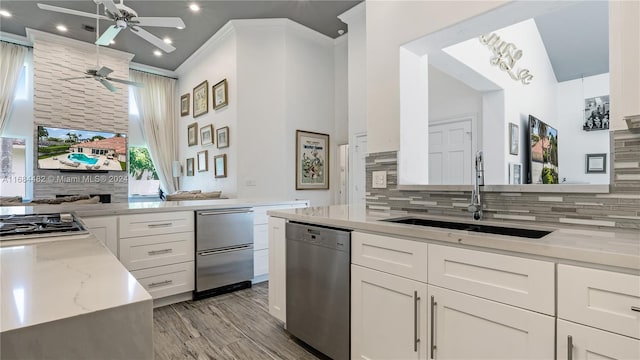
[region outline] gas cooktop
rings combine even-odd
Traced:
[[[41,236],[66,235],[86,233],[87,231],[82,224],[76,218],[73,214],[65,213],[55,213],[51,214],[13,215],[6,215],[0,216],[0,237],[24,237]]]

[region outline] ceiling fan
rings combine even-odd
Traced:
[[[116,78],[109,77],[113,70],[105,66],[100,67],[99,62],[99,51],[100,45],[96,44],[96,68],[84,70],[84,76],[64,78],[59,80],[67,81],[88,78],[92,78],[100,83],[112,92],[116,92],[117,88],[110,82],[115,82],[138,87],[144,87],[144,84]],[[96,39],[99,35],[99,19],[96,17]],[[75,71],[83,71],[58,64],[56,65]],[[99,14],[99,5],[97,2],[96,9],[96,13]]]
[[[175,47],[166,43],[161,39],[143,29],[141,26],[166,27],[171,27],[181,29],[185,28],[185,24],[180,17],[139,17],[136,11],[124,5],[122,0],[117,4],[112,0],[92,0],[98,5],[103,3],[106,15],[95,14],[39,3],[37,5],[40,9],[104,20],[114,21],[116,23],[110,26],[99,38],[95,44],[106,46],[116,37],[121,30],[129,28],[135,34],[159,48],[168,53],[174,51]]]

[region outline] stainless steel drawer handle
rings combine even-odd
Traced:
[[[154,224],[150,224],[146,225],[150,228],[152,228],[167,227],[172,226],[173,223],[169,222],[170,223],[162,223]]]
[[[418,337],[418,303],[420,299],[420,298],[417,293],[417,291],[414,291],[414,352],[418,352],[418,345],[420,341]]]
[[[631,305],[631,310],[636,312],[640,312],[640,307],[632,306]]]
[[[148,251],[148,255],[158,255],[163,254],[170,253],[174,250],[170,248],[166,248],[168,249],[164,249],[158,250]]]
[[[567,360],[572,360],[573,350],[573,346],[572,337],[573,336],[569,335],[567,337]]]
[[[222,215],[227,214],[252,213],[253,211],[252,209],[248,209],[244,208],[243,209],[229,210],[219,211],[199,212],[198,213],[199,216]]]
[[[172,280],[164,280],[164,281],[153,283],[151,283],[147,286],[150,288],[162,286],[170,284],[174,281]]]
[[[436,350],[435,337],[435,307],[437,306],[437,302],[435,301],[434,296],[431,296],[430,311],[431,318],[430,325],[430,338],[431,342],[430,353],[430,358],[434,360],[434,351]]]
[[[239,246],[227,248],[222,249],[214,250],[201,251],[197,253],[197,255],[202,256],[207,256],[220,254],[237,251],[240,250],[247,250],[252,248],[252,245],[243,245]]]

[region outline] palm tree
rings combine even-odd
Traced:
[[[40,126],[38,129],[38,138],[42,140],[44,140],[49,137],[48,130],[44,127]]]

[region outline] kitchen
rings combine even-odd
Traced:
[[[325,132],[334,135],[331,144],[337,144],[354,138],[365,130],[367,134],[367,152],[372,160],[367,160],[366,192],[370,192],[367,201],[369,210],[383,212],[394,210],[395,202],[407,201],[407,204],[400,203],[399,208],[410,208],[418,211],[426,209],[432,210],[433,203],[440,201],[452,204],[469,203],[470,184],[462,190],[441,188],[421,188],[417,185],[401,185],[411,183],[401,181],[402,171],[398,173],[398,165],[402,169],[402,160],[396,160],[395,152],[404,146],[400,139],[402,125],[398,117],[400,106],[399,88],[391,86],[381,88],[380,84],[400,83],[397,54],[400,46],[424,34],[428,34],[469,17],[483,13],[498,5],[494,3],[480,3],[460,9],[455,4],[435,3],[419,3],[396,5],[384,2],[372,2],[367,4],[366,17],[363,9],[353,11],[342,16],[349,25],[348,69],[349,87],[343,94],[348,96],[349,129],[345,129],[342,140],[333,132],[324,128],[313,128],[303,125],[287,128],[289,122],[275,123],[272,128],[266,124],[257,124],[261,132],[267,134],[277,128],[292,133],[297,128]],[[274,178],[281,179],[281,174],[292,174],[293,154],[286,149],[293,149],[294,139],[293,135],[284,141],[289,145],[284,146],[276,139],[266,137],[264,140],[279,145],[250,148],[246,153],[239,147],[234,149],[233,144],[245,144],[253,139],[252,146],[256,141],[252,138],[242,141],[234,136],[235,128],[231,127],[231,151],[237,149],[238,153],[234,158],[245,156],[243,163],[257,164],[258,170],[241,168],[238,161],[234,168],[230,161],[228,171],[230,176],[238,176],[234,179],[224,178],[216,181],[217,185],[224,184],[223,193],[233,194],[234,188],[238,199],[253,197],[268,194],[264,189],[266,185],[274,191],[273,197],[287,199],[302,198],[311,200],[311,205],[329,205],[335,203],[337,182],[333,176],[330,191],[294,191],[293,180],[286,184],[281,181],[273,181],[268,184],[259,180],[264,178],[262,174],[273,174]],[[519,195],[522,201],[514,201],[515,196],[496,185],[497,192],[489,191],[482,193],[488,209],[501,209],[500,204],[525,207],[531,203],[533,209],[540,209],[538,213],[522,214],[523,208],[514,208],[512,213],[494,212],[498,214],[511,216],[511,223],[515,222],[523,226],[536,226],[523,220],[518,221],[512,216],[541,216],[545,213],[562,212],[561,206],[555,205],[552,211],[547,198],[562,198],[571,199],[572,195],[580,198],[575,202],[586,203],[595,203],[608,204],[615,202],[629,209],[626,214],[618,214],[621,224],[628,223],[631,230],[635,219],[638,200],[633,193],[633,184],[637,184],[637,180],[633,180],[633,169],[611,168],[617,173],[623,175],[618,182],[612,182],[611,193],[605,194],[580,196],[571,194],[571,190],[565,192],[561,189],[557,190],[542,190],[543,194],[539,194],[523,192]],[[629,117],[632,128],[633,124],[633,115],[638,113],[636,97],[638,93],[637,82],[630,81],[633,77],[633,66],[622,75],[622,68],[612,66],[610,70],[611,82],[611,95],[616,102],[611,109],[612,113],[611,130],[627,129],[627,124],[622,118]],[[611,42],[611,56],[618,60],[610,62],[615,65],[619,61],[637,65],[637,43],[633,17],[638,11],[634,8],[625,10],[617,7],[632,6],[612,3],[610,16],[620,20],[610,22],[610,31],[615,35],[614,40],[624,42],[624,47],[615,41]],[[179,128],[180,155],[182,159],[196,155],[197,148],[187,147],[187,126],[190,122],[185,118],[181,120]],[[585,222],[607,221],[614,222],[613,228],[602,227],[604,233],[611,233],[618,230],[618,221],[611,221],[607,213],[611,208],[605,209],[603,204],[601,209],[593,210],[594,216],[588,219],[580,218]],[[286,158],[291,159],[287,164],[278,165],[252,160],[254,154],[267,151],[272,159],[281,153],[287,153]],[[200,188],[207,191],[218,190],[209,183],[195,183],[198,175],[207,175],[206,171],[193,177],[181,177],[183,189]],[[372,187],[373,171],[386,171],[388,188],[381,190]],[[231,114],[233,104],[231,100],[224,114],[216,112],[214,116],[236,116],[240,118],[250,112],[248,117],[254,116],[257,109],[237,109],[237,114]],[[256,41],[246,47],[240,42],[236,43],[239,56],[252,49],[260,50],[261,41]],[[237,71],[250,71],[247,65],[252,57],[250,52],[245,58],[238,58]],[[394,200],[390,198],[408,198],[417,194],[427,193],[431,198],[416,200],[417,204],[409,204],[409,200]],[[192,87],[197,85],[201,80],[191,79],[178,92],[177,96],[190,91]],[[470,216],[466,209],[456,209],[454,205],[452,210],[444,215]],[[267,62],[263,65],[270,68],[278,64],[283,57],[274,56],[271,63]],[[320,214],[324,212],[326,216],[335,215],[333,208],[315,210]],[[443,23],[424,21],[419,19],[426,19],[435,14]],[[221,75],[212,73],[209,80],[212,86]],[[300,111],[292,102],[288,103],[274,98],[279,104],[287,104],[295,110]],[[561,222],[560,218],[576,219],[573,216],[560,216],[551,217],[557,219],[555,223]],[[337,168],[333,168],[330,175],[337,177],[340,173]],[[237,128],[238,134],[246,134],[250,129]],[[505,221],[510,217],[496,217],[490,221]],[[282,166],[271,173],[266,166]],[[384,197],[389,198],[389,204],[379,204]],[[240,102],[243,94],[239,93],[229,99],[237,98]],[[213,119],[216,124],[227,125],[221,120]],[[624,157],[633,162],[633,153]],[[391,189],[396,187],[397,182],[400,188],[397,193]],[[486,211],[485,216],[492,217],[492,211]],[[233,90],[233,82],[229,81],[229,90]],[[241,35],[242,31],[239,26],[236,34]],[[277,118],[281,113],[274,112],[273,116]],[[404,233],[404,236],[412,237],[416,235]],[[331,154],[338,154],[332,147]],[[548,224],[551,220],[541,217]],[[389,14],[395,14],[394,18],[389,18]],[[426,340],[419,342],[426,346]],[[624,136],[634,136],[625,132]],[[327,119],[334,115],[326,114]],[[354,226],[342,223],[341,226]],[[616,212],[625,210],[616,208]],[[612,156],[610,163],[615,163]],[[202,79],[195,74],[191,76]],[[28,132],[33,131],[30,125]],[[238,123],[238,127],[246,126]],[[465,198],[465,200],[455,200],[459,198]],[[319,111],[328,111],[323,108]],[[331,163],[338,164],[337,160]],[[622,217],[631,217],[626,220]],[[627,21],[625,17],[631,17]],[[233,43],[227,46],[233,47]],[[324,89],[328,89],[325,83]],[[355,169],[357,165],[352,163]]]

